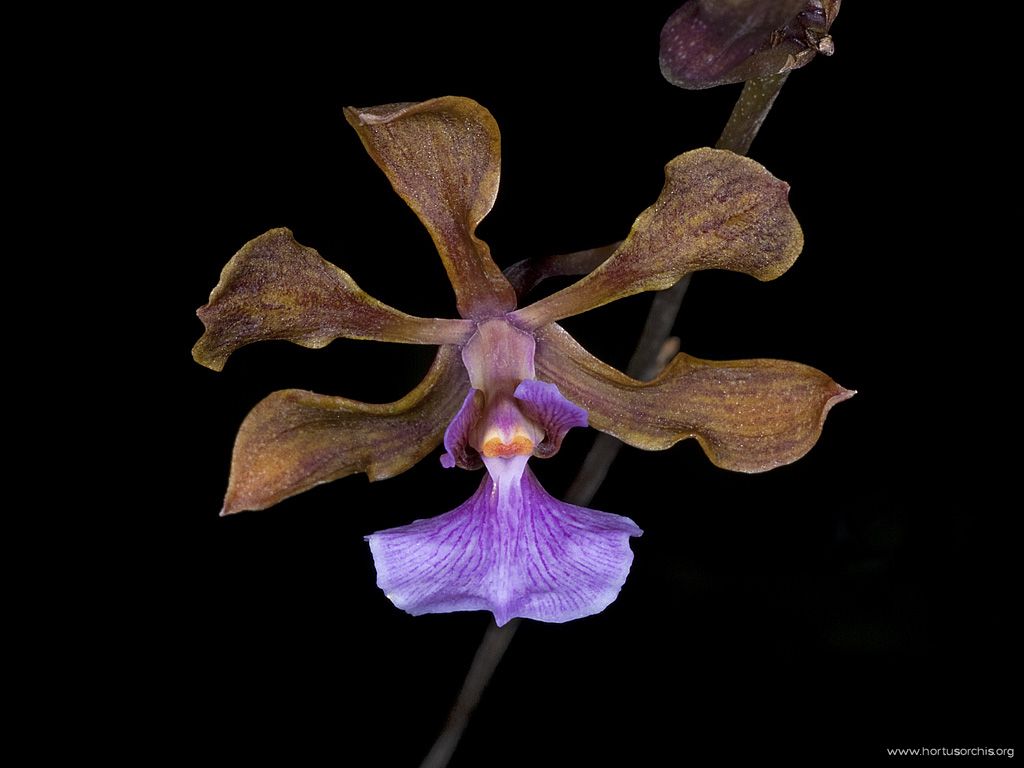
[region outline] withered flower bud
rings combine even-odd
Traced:
[[[832,55],[834,48],[829,30],[838,13],[841,0],[688,0],[668,20],[662,30],[660,41],[660,67],[665,78],[675,85],[689,89],[701,89],[782,73],[804,66],[818,53]]]

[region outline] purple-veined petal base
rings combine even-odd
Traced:
[[[531,379],[522,381],[515,390],[514,396],[519,401],[526,416],[541,427],[545,434],[543,441],[536,448],[534,454],[541,458],[548,458],[557,453],[566,434],[572,427],[588,427],[588,414],[586,410],[571,402],[562,395],[556,385]]]
[[[499,626],[516,617],[559,623],[598,613],[614,601],[626,579],[634,557],[627,540],[643,531],[629,518],[563,503],[548,494],[525,464],[526,456],[510,459],[506,472],[493,467],[470,500],[446,514],[367,536],[376,568],[378,585],[395,605],[413,615],[489,609]]]
[[[461,407],[445,431],[443,441],[446,452],[440,456],[442,467],[451,468],[457,465],[465,469],[476,469],[482,466],[479,456],[474,448],[469,444],[471,431],[482,414],[484,405],[484,395],[477,389],[471,387]]]

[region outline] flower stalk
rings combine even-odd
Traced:
[[[445,725],[419,768],[446,768],[486,688],[508,648],[521,622],[517,617],[501,627],[490,621]],[[787,72],[747,81],[716,144],[716,148],[746,155],[788,76]],[[644,328],[627,370],[628,375],[641,380],[650,380],[660,372],[659,358],[670,335],[691,279],[688,274],[673,287],[655,294]],[[580,505],[589,504],[601,486],[622,446],[622,442],[609,434],[599,433],[564,497],[569,503]],[[531,287],[547,276],[558,274],[583,274],[572,271],[574,265],[597,266],[619,246],[618,242],[609,245],[562,257],[565,271],[551,264],[532,269],[529,260],[517,264],[509,271],[520,276],[520,286]]]

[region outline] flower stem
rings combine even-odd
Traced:
[[[727,123],[716,144],[716,149],[725,149],[744,156],[747,152],[790,73],[790,72],[753,79],[746,82]]]
[[[446,768],[486,687],[520,624],[520,619],[514,619],[500,628],[492,620],[473,659],[468,673],[445,725],[420,768]],[[627,369],[629,375],[645,381],[654,378],[666,364],[664,352],[690,280],[689,274],[669,289],[656,293],[640,339]],[[746,82],[716,147],[745,155],[788,76],[784,73]],[[570,504],[587,505],[599,489],[622,445],[617,439],[602,433],[598,435],[565,497]],[[608,246],[580,253],[588,257],[608,250]]]
[[[788,73],[747,80],[715,147],[741,154],[746,154],[787,78]],[[627,369],[628,375],[641,380],[652,380],[664,366],[664,361],[659,366],[660,354],[670,335],[692,275],[687,275],[672,288],[656,293],[640,339]],[[622,446],[621,441],[607,434],[599,433],[566,494],[566,501],[583,506],[589,504],[605,479]]]
[[[484,690],[522,620],[516,618],[500,627],[492,620],[475,654],[471,666],[444,728],[419,768],[446,768],[474,711]]]

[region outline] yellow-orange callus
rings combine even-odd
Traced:
[[[523,434],[517,434],[507,443],[502,437],[495,435],[489,437],[484,441],[481,452],[485,458],[508,458],[519,455],[532,455],[534,448],[534,442],[527,436]]]

